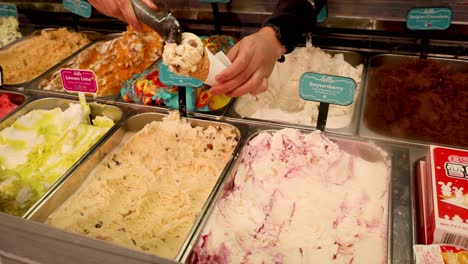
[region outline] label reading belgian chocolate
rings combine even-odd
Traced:
[[[435,8],[416,8],[410,9],[407,15],[407,20],[406,25],[409,30],[444,30],[450,27],[452,20],[453,13],[451,9],[446,7],[441,7]]]
[[[159,74],[159,78],[161,82],[165,85],[170,86],[176,86],[185,87],[196,88],[201,87],[203,86],[203,82],[197,79],[190,77],[178,75],[170,71],[168,67],[160,61],[158,65]]]
[[[318,23],[322,23],[326,20],[328,16],[328,12],[327,5],[324,5],[320,10],[318,14],[317,15],[317,21]]]
[[[86,18],[90,18],[91,17],[92,9],[91,5],[86,1],[82,0],[63,0],[63,5],[65,9],[73,13]]]
[[[354,100],[354,96],[356,89],[356,82],[352,78],[330,75],[308,72],[301,75],[299,86],[300,91],[299,92],[301,98],[308,101],[313,101],[345,106],[350,105]]]
[[[17,5],[5,3],[0,3],[0,17],[8,17],[12,16],[18,18],[18,14],[16,6]]]
[[[60,73],[64,89],[69,92],[97,93],[98,88],[94,71],[88,70],[65,69],[61,69]]]

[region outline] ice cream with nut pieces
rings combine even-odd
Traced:
[[[78,191],[50,216],[47,222],[52,225],[69,231],[104,240],[127,247],[169,258],[175,258],[217,181],[237,144],[236,134],[228,127],[217,127],[211,126],[207,128],[192,125],[184,119],[179,118],[178,114],[173,113],[161,122],[151,122],[135,134],[119,149],[115,150],[91,173]]]
[[[168,66],[171,71],[177,74],[185,76],[190,76],[203,81],[207,78],[210,64],[207,52],[201,39],[193,33],[184,32],[182,35],[182,40],[180,44],[172,43],[167,43],[164,48],[163,55],[163,63]]]

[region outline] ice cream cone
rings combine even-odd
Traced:
[[[178,45],[174,43],[169,43],[165,45],[163,55],[163,61],[169,68],[173,72],[179,75],[195,78],[211,86],[217,85],[216,78],[217,74],[226,68],[230,62],[226,56],[221,53],[217,53],[218,57],[212,53],[202,42],[199,37],[191,33],[184,33],[182,37],[182,42]]]
[[[199,80],[204,81],[207,79],[210,68],[210,64],[209,55],[206,53],[209,51],[205,50],[203,57],[197,65],[196,70],[193,72],[189,73],[190,76]]]

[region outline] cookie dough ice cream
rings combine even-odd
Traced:
[[[229,160],[237,143],[236,135],[230,128],[212,127],[204,128],[192,125],[184,119],[180,119],[178,114],[172,114],[161,122],[152,122],[133,136],[119,149],[115,151],[94,170],[80,189],[48,218],[47,223],[66,230],[168,258],[175,258],[225,166]]]
[[[201,39],[194,34],[185,32],[186,33],[182,33],[182,40],[180,44],[172,43],[167,43],[164,48],[163,59],[164,64],[168,66],[171,71],[177,74],[196,78],[203,81],[208,74],[209,66],[209,62],[208,55],[206,54],[204,45]]]

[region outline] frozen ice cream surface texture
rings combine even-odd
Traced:
[[[6,50],[0,51],[0,60],[4,73],[4,80],[6,84],[16,84],[28,81],[36,77],[90,42],[88,38],[83,33],[71,32],[64,28],[53,30],[42,30],[40,34],[30,38],[12,46]]]
[[[62,68],[74,68],[94,71],[97,77],[98,91],[96,96],[105,96],[118,95],[121,87],[122,82],[131,79],[133,75],[141,72],[151,66],[156,60],[160,58],[162,51],[162,38],[153,30],[143,24],[143,32],[136,32],[132,27],[128,26],[127,31],[123,32],[121,36],[111,40],[97,42],[82,52],[75,58],[63,65]],[[47,90],[63,91],[63,85],[60,76],[60,70],[50,76],[40,83],[39,88]]]
[[[395,61],[383,64],[377,67],[371,67],[369,71],[364,119],[367,126],[374,132],[387,136],[457,146],[468,147],[468,134],[467,130],[468,118],[468,61],[448,61],[432,59],[406,58],[395,57]]]
[[[228,185],[217,202],[201,234],[194,251],[192,263],[373,263],[386,264],[387,211],[388,207],[388,185],[390,174],[390,165],[385,152],[379,148],[370,145],[375,160],[369,161],[357,155],[360,143],[347,142],[346,150],[317,132],[306,135],[295,129],[284,129],[272,134],[265,132],[259,134],[249,142],[242,152],[232,185]]]
[[[0,131],[0,211],[19,216],[26,212],[55,182],[59,178],[101,137],[108,131],[109,127],[94,126],[87,123],[90,111],[88,106],[83,106],[79,104],[72,104],[64,111],[59,108],[51,110],[34,110],[19,118],[10,126]],[[113,121],[103,123],[112,125]],[[105,116],[99,119],[107,119]]]
[[[0,118],[2,118],[4,117],[15,109],[17,106],[16,104],[12,102],[8,95],[9,94],[3,94],[1,95],[0,96]]]
[[[203,42],[199,37],[192,33],[184,32],[182,35],[182,42],[178,45],[175,43],[168,43],[164,46],[163,57],[163,63],[168,66],[171,71],[181,75],[187,76],[196,71],[198,65],[202,59],[205,51]]]
[[[231,157],[233,150],[237,144],[236,134],[230,128],[202,127],[193,127],[184,119],[180,119],[178,114],[173,113],[160,122],[151,122],[130,138],[120,149],[113,151],[88,177],[79,190],[48,218],[47,223],[66,230],[115,243],[117,244],[168,258],[175,258],[225,166]]]
[[[15,17],[11,16],[9,17],[0,17],[0,47],[2,47],[8,44],[17,39],[22,37],[22,35],[19,30],[19,25],[18,21]]]
[[[333,56],[316,47],[305,47],[303,48],[296,48],[292,53],[285,55],[286,59],[284,63],[277,63],[268,82],[268,90],[257,96],[258,100],[254,101],[247,96],[240,97],[235,105],[235,111],[244,117],[284,122],[303,125],[316,125],[319,103],[315,102],[305,101],[299,97],[299,83],[301,75],[306,72],[311,72],[341,76],[352,78],[357,83],[357,89],[355,95],[355,99],[359,96],[363,69],[363,64],[354,67],[344,60],[343,54],[337,54]],[[327,122],[327,128],[342,128],[350,125],[354,113],[355,103],[347,106],[330,105]]]

